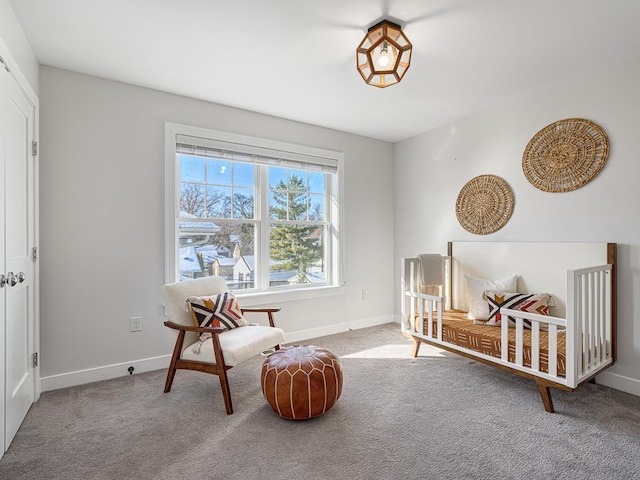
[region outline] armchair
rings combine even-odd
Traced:
[[[177,369],[187,369],[217,375],[219,378],[227,414],[233,414],[231,397],[227,375],[227,370],[273,347],[279,350],[279,345],[285,341],[284,331],[276,327],[273,314],[280,308],[250,309],[241,309],[243,313],[248,312],[266,313],[269,326],[243,326],[229,330],[219,327],[208,327],[196,326],[189,309],[185,308],[187,298],[193,296],[206,296],[215,295],[228,291],[225,279],[216,276],[166,284],[161,287],[167,319],[164,324],[178,333],[167,375],[164,392],[169,392]],[[200,333],[211,333],[211,338],[199,345],[199,349],[191,348],[200,342],[199,337]]]

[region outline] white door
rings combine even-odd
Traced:
[[[4,292],[5,310],[5,449],[7,449],[35,398],[34,369],[32,355],[34,351],[34,280],[35,268],[32,256],[32,249],[35,244],[35,195],[34,186],[35,158],[32,154],[32,143],[34,135],[34,108],[13,78],[9,76],[5,81],[4,125],[4,270],[6,277]]]
[[[5,442],[5,397],[4,393],[5,379],[5,370],[4,366],[5,354],[5,321],[4,323],[6,280],[5,258],[4,214],[5,182],[0,179],[0,361],[4,365],[0,370],[0,439],[0,458],[9,445]],[[5,117],[4,113],[7,109],[8,103],[8,96],[7,92],[9,80],[9,75],[0,64],[0,174],[4,180],[4,145]]]

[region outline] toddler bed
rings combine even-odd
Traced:
[[[416,357],[423,342],[532,379],[536,382],[546,411],[554,412],[550,388],[572,391],[592,379],[615,362],[616,314],[616,284],[615,277],[616,243],[449,242],[443,261],[443,276],[437,288],[424,286],[424,277],[419,258],[403,258],[401,266],[402,314],[407,321],[406,332],[414,342],[412,355]]]

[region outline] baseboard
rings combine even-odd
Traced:
[[[162,369],[166,369],[169,365],[171,354],[162,356],[93,368],[44,377],[40,379],[42,392],[60,389],[124,376],[129,375],[128,371],[129,367],[134,367],[134,374]]]
[[[82,370],[44,377],[40,379],[42,392],[60,389],[129,375],[128,368],[134,366],[134,374],[168,368],[171,355],[161,356]],[[345,332],[351,330],[374,326],[392,322],[393,316],[380,316],[351,322],[346,322],[310,329],[291,332],[286,333],[286,343],[301,342],[313,338]]]
[[[635,395],[640,396],[640,380],[627,377],[607,371],[605,371],[596,377],[596,384],[607,386],[611,388]]]

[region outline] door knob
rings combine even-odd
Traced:
[[[18,278],[18,282],[21,283],[26,279],[26,276],[24,272],[19,272],[17,278]]]
[[[6,278],[4,274],[0,274],[0,288],[3,288],[5,286],[6,282]]]
[[[8,272],[7,275],[7,279],[6,283],[10,285],[8,286],[15,286],[17,283],[17,279],[16,275],[12,272]]]

